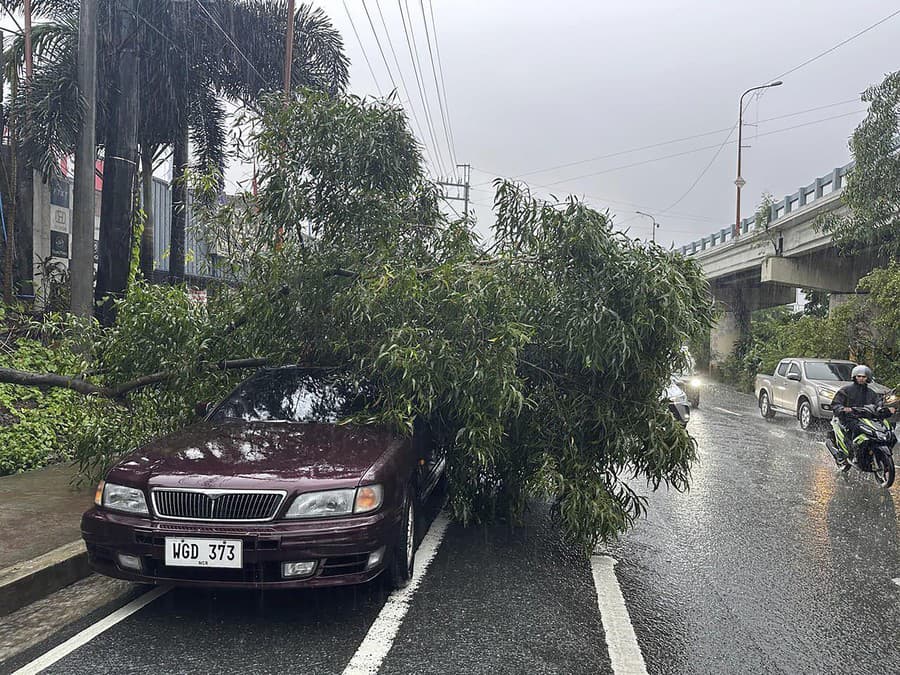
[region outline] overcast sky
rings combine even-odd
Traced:
[[[432,0],[457,161],[472,164],[473,201],[482,229],[492,222],[490,180],[498,175],[512,176],[715,130],[725,131],[682,142],[525,176],[538,193],[590,195],[591,204],[609,209],[637,236],[650,237],[649,219],[634,215],[637,208],[654,214],[659,222],[658,240],[679,245],[733,223],[735,205],[736,133],[689,194],[681,199],[710,161],[736,121],[740,94],[749,87],[766,83],[900,9],[900,3],[881,0],[756,0],[752,2],[646,0]],[[822,58],[783,77],[784,85],[767,91],[745,114],[742,215],[751,216],[765,190],[780,198],[850,160],[848,138],[864,115],[859,93],[896,68],[900,19],[898,15]],[[345,0],[362,42],[362,49],[352,29],[343,0],[317,0],[343,34],[351,65],[351,90],[358,94],[379,95],[363,53],[367,56],[383,93],[392,87],[361,0]],[[397,2],[366,0],[395,79],[400,82],[377,10],[380,5],[421,125],[425,124]],[[447,156],[419,0],[403,0],[409,7],[439,142]],[[759,135],[805,124],[798,128],[755,138]],[[660,157],[706,148],[664,160]]]
[[[523,177],[540,195],[578,193],[595,206],[613,211],[616,222],[649,239],[650,220],[633,214],[636,208],[654,214],[661,225],[656,238],[662,243],[680,245],[734,223],[736,133],[709,164],[737,119],[739,95],[747,88],[769,82],[900,9],[900,2],[873,0],[760,0],[740,2],[709,0],[400,0],[311,0],[326,11],[343,36],[351,65],[351,92],[379,96],[366,56],[384,95],[393,87],[365,12],[368,8],[396,83],[403,89],[381,19],[381,10],[409,92],[403,103],[414,111],[430,154],[435,154],[413,71],[399,4],[412,25],[443,164],[452,165],[439,111],[421,8],[433,7],[437,42],[441,58],[456,161],[473,165],[471,202],[483,232],[492,223],[490,181],[498,175]],[[750,104],[745,115],[742,216],[751,215],[767,190],[780,198],[850,160],[848,138],[865,113],[859,94],[900,66],[896,54],[900,28],[900,14],[824,56],[783,77],[784,83]],[[709,132],[715,133],[636,152],[632,149]],[[246,167],[233,167],[228,176],[230,187],[247,174]]]

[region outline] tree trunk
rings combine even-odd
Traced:
[[[4,164],[2,176],[5,180],[6,185],[0,185],[0,221],[2,225],[4,260],[3,276],[4,280],[4,302],[11,304],[13,300],[14,253],[11,234],[13,232],[14,202],[11,198],[14,191],[15,171],[13,161],[11,166],[6,163],[4,149],[2,145],[2,130],[0,130],[0,164]],[[5,87],[4,78],[5,69],[4,58],[4,32],[0,28],[0,111],[2,111],[3,95]],[[7,225],[7,212],[11,213],[9,224]],[[8,196],[3,200],[4,194]]]
[[[171,245],[169,267],[169,283],[174,284],[183,283],[185,274],[186,228],[187,212],[187,187],[185,183],[185,172],[188,162],[188,128],[186,124],[184,128],[180,131],[175,141],[173,155],[172,206],[171,229]]]
[[[141,242],[140,255],[140,267],[142,275],[148,281],[152,280],[154,265],[155,237],[155,225],[153,219],[153,158],[155,147],[142,147],[141,154],[142,200],[145,219]]]
[[[79,130],[75,159],[75,181],[73,202],[71,278],[71,309],[74,314],[89,317],[93,314],[95,201],[96,119],[96,87],[97,5],[96,0],[82,0],[80,8],[78,65],[79,91],[85,103],[83,119]]]
[[[133,190],[137,166],[138,90],[139,86],[137,45],[135,39],[137,32],[137,0],[119,0],[114,6],[112,21],[112,43],[117,46],[118,57],[112,72],[113,84],[120,94],[111,98],[109,114],[110,123],[107,135],[101,207],[101,222],[95,299],[101,304],[98,317],[105,326],[114,323],[113,301],[125,295],[130,268],[133,221]]]

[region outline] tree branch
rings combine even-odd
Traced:
[[[172,371],[163,371],[140,377],[113,387],[103,387],[79,378],[54,374],[41,374],[4,368],[0,368],[0,382],[29,386],[66,388],[85,395],[93,395],[120,401],[129,393],[141,388],[173,379],[177,374]],[[244,358],[246,359],[225,360],[214,363],[206,363],[200,367],[204,370],[226,370],[263,367],[269,363],[268,359],[260,358]]]

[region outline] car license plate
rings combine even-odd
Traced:
[[[173,566],[223,568],[242,568],[242,541],[229,539],[181,538],[165,537],[165,565]]]

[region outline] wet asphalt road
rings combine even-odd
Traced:
[[[719,389],[707,392],[689,427],[698,441],[701,461],[695,468],[691,492],[651,492],[649,517],[605,551],[619,561],[615,569],[649,673],[900,673],[900,588],[891,579],[900,578],[897,513],[892,496],[857,471],[838,475],[817,434],[802,433],[793,419],[762,420],[748,396]],[[589,563],[560,543],[540,506],[531,513],[526,527],[450,527],[422,581],[380,670],[384,673],[613,673]],[[340,673],[351,659],[386,601],[387,594],[375,584],[364,588],[267,594],[184,590],[171,591],[54,664],[46,673],[166,672]],[[116,608],[112,604],[1,666],[0,672],[12,671]]]

